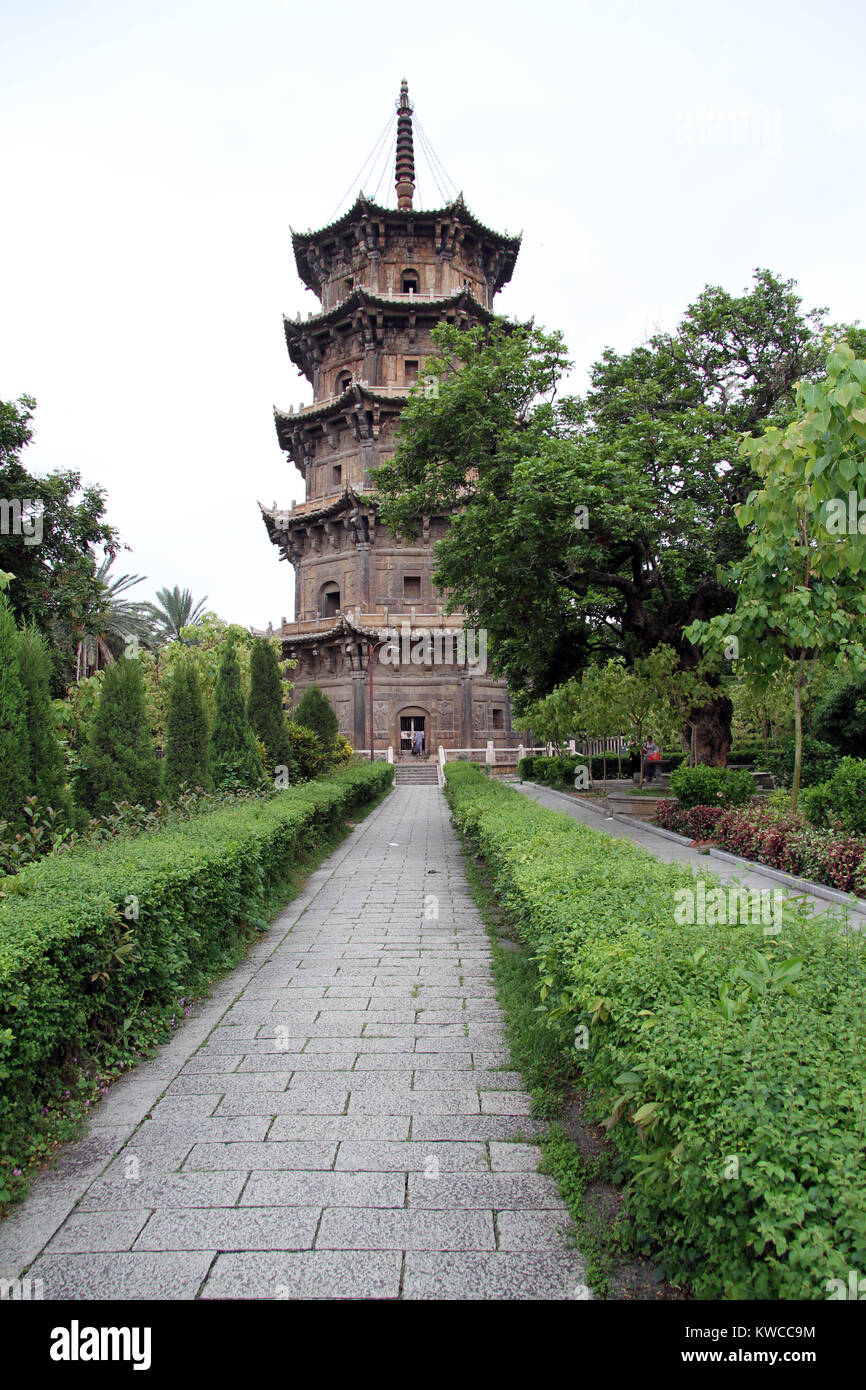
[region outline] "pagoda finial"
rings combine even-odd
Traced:
[[[415,186],[414,153],[412,119],[413,108],[409,99],[407,80],[402,79],[398,107],[395,184],[399,209],[412,209]]]

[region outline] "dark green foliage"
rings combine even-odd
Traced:
[[[179,662],[172,679],[169,696],[166,749],[164,761],[164,791],[169,797],[174,798],[178,795],[182,784],[207,789],[210,783],[208,767],[208,730],[196,665],[191,660]]]
[[[294,722],[313,731],[321,740],[327,754],[331,753],[336,743],[339,727],[337,715],[327,697],[316,684],[312,684],[304,692],[294,713]]]
[[[866,676],[858,676],[848,681],[817,704],[812,717],[812,729],[816,738],[832,745],[842,754],[858,758],[866,757]]]
[[[26,697],[21,678],[19,651],[19,637],[12,612],[5,597],[0,596],[0,820],[6,820],[13,829],[19,829],[23,823],[23,805],[31,789],[31,775],[26,727]]]
[[[803,809],[808,821],[815,826],[836,829],[860,835],[866,834],[866,760],[844,757],[830,779],[806,790],[803,800]]]
[[[55,659],[55,694],[60,695],[65,681],[74,677],[76,647],[83,621],[100,603],[104,589],[97,576],[95,546],[113,552],[118,546],[117,532],[104,520],[105,503],[103,490],[82,484],[80,474],[69,469],[39,477],[29,472],[20,459],[23,451],[32,440],[35,399],[22,395],[17,402],[0,401],[0,497],[25,508],[27,525],[21,527],[21,535],[0,529],[0,568],[16,576],[10,591],[10,604],[19,621],[32,622],[48,636]],[[40,543],[23,543],[28,534],[34,538],[41,530]]]
[[[66,782],[65,764],[55,731],[50,694],[51,662],[47,641],[35,627],[29,625],[19,630],[19,652],[20,674],[25,696],[26,725],[30,770],[30,789],[42,807],[55,809],[60,826],[71,824],[72,815],[71,795]]]
[[[680,766],[671,774],[671,793],[683,807],[692,807],[697,805],[742,806],[750,802],[755,790],[754,779],[748,770],[699,765],[695,767]]]
[[[312,730],[293,722],[287,722],[287,729],[291,754],[290,763],[290,781],[306,781],[321,776],[326,768],[328,761],[322,741]]]
[[[810,736],[803,735],[801,786],[813,786],[831,777],[839,761],[839,754],[833,746]],[[773,775],[777,786],[790,787],[793,779],[795,748],[794,738],[781,741],[776,748],[771,749],[768,757],[764,760],[766,767]]]
[[[283,708],[283,684],[277,654],[271,642],[264,638],[256,638],[252,646],[250,666],[250,692],[247,707],[248,718],[253,731],[265,746],[269,771],[273,775],[275,768],[284,767],[291,769],[291,745]]]
[[[540,1006],[564,1049],[574,1055],[577,1041],[588,1097],[588,1118],[607,1119],[614,1152],[613,1181],[628,1179],[626,1211],[635,1248],[658,1259],[662,1274],[707,1299],[825,1300],[828,1280],[861,1268],[866,1239],[866,1173],[862,1161],[864,1103],[863,1000],[866,983],[866,944],[859,933],[785,907],[779,935],[767,938],[761,924],[689,926],[678,911],[685,893],[695,900],[695,880],[689,867],[658,862],[639,848],[543,808],[467,764],[446,765],[447,793],[455,824],[476,854],[484,855],[509,919],[538,961]],[[705,874],[707,897],[719,885]]]
[[[121,658],[106,670],[89,734],[87,746],[83,752],[77,784],[80,799],[93,815],[111,814],[115,803],[125,801],[151,808],[157,800],[159,786],[159,769],[147,713],[144,682],[138,659]]]
[[[249,787],[261,785],[264,780],[264,772],[247,715],[241,687],[240,670],[233,637],[229,635],[225,641],[215,689],[215,715],[210,744],[210,769],[216,787],[229,785],[236,782]]]
[[[98,845],[83,843],[64,853],[51,855],[9,880],[0,905],[0,1203],[8,1199],[11,1178],[46,1125],[43,1108],[57,1101],[68,1082],[65,1061],[73,1055],[100,1066],[106,1054],[163,1010],[206,985],[254,932],[281,898],[295,866],[338,831],[343,821],[376,799],[390,787],[394,768],[379,762],[372,767],[351,765],[324,781],[198,815],[134,837],[118,836]],[[126,914],[132,898],[138,903],[138,917],[130,921]]]

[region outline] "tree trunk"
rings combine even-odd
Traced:
[[[694,746],[696,763],[722,767],[726,766],[731,743],[731,725],[733,713],[733,704],[727,696],[720,695],[705,705],[691,712],[691,719],[694,729]]]
[[[795,679],[794,692],[795,726],[795,755],[791,795],[791,811],[796,813],[800,788],[802,765],[802,700],[801,695],[804,682],[804,666],[806,652],[801,651]]]

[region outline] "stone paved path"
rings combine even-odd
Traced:
[[[490,971],[487,936],[468,889],[444,797],[436,786],[395,789],[309,880],[306,888],[158,1056],[113,1086],[93,1117],[88,1135],[37,1183],[26,1202],[0,1228],[0,1276],[43,1279],[45,1299],[354,1297],[566,1299],[587,1298],[580,1255],[563,1241],[569,1220],[553,1179],[536,1173],[539,1149],[525,1142],[543,1127],[529,1118],[529,1100],[509,1063]]]

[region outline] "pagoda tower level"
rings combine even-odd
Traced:
[[[398,109],[395,182],[398,208],[380,207],[361,194],[342,218],[318,232],[291,235],[299,276],[321,301],[321,310],[304,319],[284,320],[289,357],[313,387],[313,403],[296,411],[274,411],[278,440],[305,480],[305,500],[287,509],[261,508],[269,538],[296,570],[295,616],[279,628],[284,654],[296,659],[295,699],[315,680],[337,710],[341,732],[359,749],[370,747],[369,660],[373,650],[373,723],[376,748],[407,752],[413,730],[424,728],[426,750],[513,744],[507,688],[487,671],[480,635],[460,652],[444,634],[460,631],[463,615],[443,616],[443,598],[432,585],[434,543],[446,533],[447,516],[424,516],[416,542],[402,542],[378,523],[370,472],[394,454],[399,416],[433,349],[431,331],[442,319],[463,326],[491,321],[493,298],[512,275],[520,240],[490,231],[469,212],[461,197],[436,211],[415,210],[412,107],[403,81]]]

